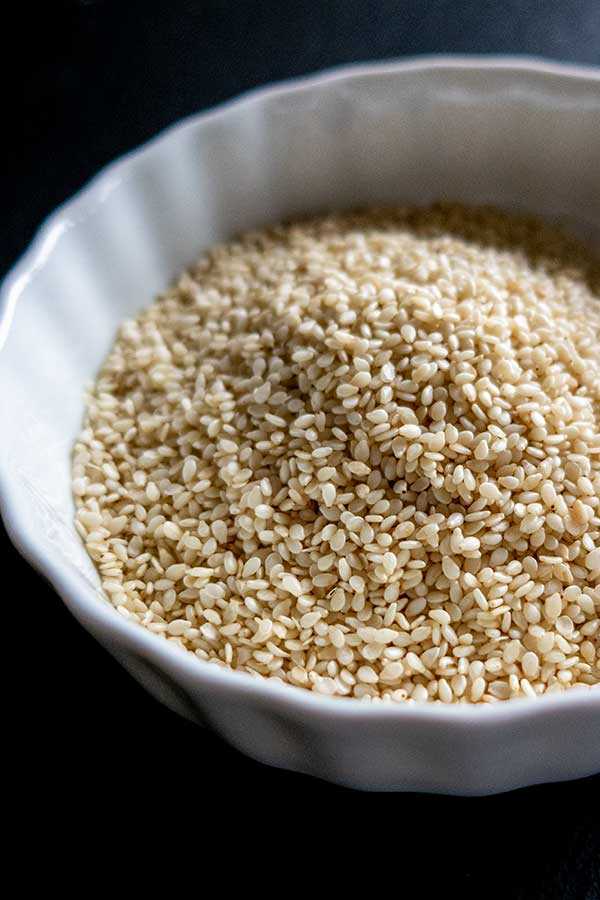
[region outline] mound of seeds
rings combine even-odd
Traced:
[[[311,220],[254,233],[213,249],[138,319],[126,322],[89,398],[87,421],[74,451],[73,478],[77,527],[98,569],[106,595],[123,615],[205,660],[326,694],[397,701],[488,702],[600,684],[600,281],[597,267],[575,244],[539,223],[486,210],[438,207],[420,211],[379,211]]]

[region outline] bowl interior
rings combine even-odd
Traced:
[[[35,535],[37,558],[48,555],[71,568],[85,591],[99,593],[97,576],[72,525],[70,450],[83,416],[83,387],[92,381],[122,319],[136,314],[207,246],[247,228],[304,213],[363,205],[424,204],[438,200],[486,203],[534,212],[569,225],[600,248],[600,77],[513,67],[422,64],[360,68],[263,92],[187,122],[104,172],[49,222],[5,288],[5,343],[0,360],[0,419],[3,424],[0,465],[5,515],[18,517],[18,528]]]

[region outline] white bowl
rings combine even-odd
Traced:
[[[4,282],[0,308],[0,419],[4,433],[0,449],[0,497],[7,530],[24,556],[50,580],[76,618],[157,698],[184,716],[213,727],[234,745],[258,760],[361,788],[484,794],[533,783],[579,777],[600,770],[600,690],[593,689],[484,706],[386,705],[326,697],[206,664],[118,615],[100,594],[98,577],[74,529],[70,481],[70,450],[83,416],[82,392],[110,347],[119,321],[146,306],[201,249],[242,229],[301,213],[366,204],[422,204],[443,198],[524,209],[568,222],[600,246],[600,71],[515,59],[423,58],[406,62],[355,66],[260,91],[183,122],[105,170],[45,223],[29,250]]]

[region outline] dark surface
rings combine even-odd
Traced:
[[[569,784],[542,786],[492,798],[464,799],[412,795],[383,797],[356,793],[260,766],[244,758],[207,733],[178,718],[151,700],[71,618],[57,597],[0,535],[2,558],[14,579],[13,616],[27,609],[27,622],[6,633],[6,642],[20,641],[28,660],[19,662],[19,692],[33,727],[19,726],[17,777],[22,790],[25,827],[16,837],[33,858],[56,839],[63,852],[96,863],[108,853],[148,868],[157,854],[198,883],[211,867],[215,847],[228,848],[229,867],[218,871],[228,885],[236,867],[249,884],[309,890],[316,863],[351,873],[356,866],[386,879],[394,878],[399,892],[409,869],[420,873],[423,898],[437,896],[438,888],[468,896],[570,900],[600,899],[600,776]],[[427,53],[526,53],[579,62],[600,64],[600,6],[597,0],[533,2],[475,0],[426,2],[222,2],[106,2],[23,3],[17,21],[4,29],[5,42],[21,46],[20,64],[9,73],[17,110],[10,115],[9,163],[2,169],[0,268],[4,271],[28,243],[41,219],[105,163],[175,120],[253,86],[349,61]],[[268,874],[275,856],[281,856],[289,869],[286,881],[273,885]],[[241,866],[255,835],[263,851]],[[107,819],[105,840],[93,828]],[[44,876],[65,872],[57,862]],[[93,865],[94,878],[101,878],[104,866]],[[183,811],[197,824],[183,826]]]

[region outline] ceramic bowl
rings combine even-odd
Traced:
[[[423,58],[409,61],[354,66],[260,90],[178,124],[106,169],[43,225],[32,245],[4,282],[0,304],[0,423],[0,491],[2,514],[12,540],[27,559],[48,578],[73,614],[146,689],[176,712],[215,729],[227,740],[257,760],[360,788],[486,794],[538,782],[581,777],[600,770],[600,690],[593,689],[482,706],[427,704],[368,704],[356,700],[327,697],[207,664],[121,617],[101,595],[97,575],[75,531],[70,486],[70,451],[82,419],[84,386],[92,381],[122,319],[137,313],[207,246],[247,228],[298,214],[370,204],[422,204],[445,199],[523,209],[566,223],[600,247],[600,71],[519,59]]]

